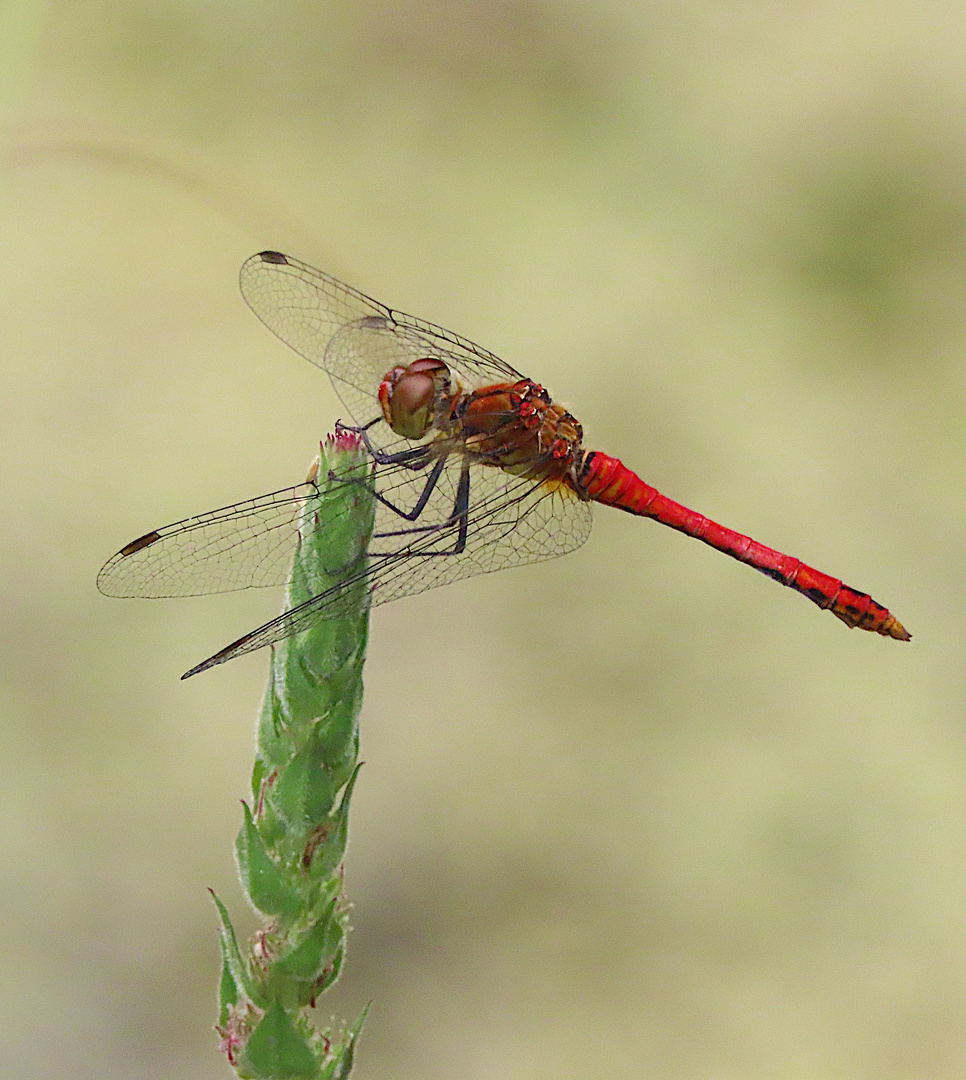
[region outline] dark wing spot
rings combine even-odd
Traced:
[[[283,265],[288,265],[288,258],[283,254],[276,251],[267,250],[260,253],[258,257],[263,261],[269,263]]]
[[[157,531],[153,531],[133,541],[121,549],[120,556],[129,556],[151,545],[160,539],[160,535]]]

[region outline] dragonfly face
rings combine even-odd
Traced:
[[[447,365],[438,359],[424,357],[404,367],[394,367],[381,382],[378,395],[384,419],[393,432],[411,440],[418,440],[426,435],[438,417],[449,416],[454,399],[459,395],[458,386],[451,377]]]

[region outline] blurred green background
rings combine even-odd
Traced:
[[[215,1040],[216,917],[205,888],[215,886],[250,931],[231,860],[268,656],[259,653],[182,684],[180,672],[279,610],[276,592],[154,603],[104,599],[93,588],[98,566],[122,544],[156,525],[296,482],[341,409],[325,377],[271,337],[237,295],[237,266],[266,246],[296,254],[380,299],[477,340],[549,387],[584,423],[588,444],[618,455],[666,493],[873,593],[916,635],[910,646],[853,631],[760,575],[654,524],[602,509],[589,544],[566,559],[465,582],[374,613],[348,879],[355,928],[344,978],[321,1011],[348,1017],[374,999],[356,1070],[361,1080],[572,1078],[941,1078],[966,1076],[966,733],[962,550],[966,536],[966,8],[934,1],[839,3],[455,0],[79,2],[67,5],[7,4],[0,16],[3,147],[0,288],[2,343],[0,848],[0,1057],[10,1078],[225,1077]]]

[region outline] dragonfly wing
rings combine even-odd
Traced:
[[[241,294],[260,320],[291,348],[329,374],[356,424],[365,424],[379,415],[377,396],[379,384],[392,367],[420,357],[439,357],[457,373],[466,390],[499,381],[518,381],[522,375],[489,351],[439,326],[389,308],[331,276],[293,258],[276,252],[263,252],[249,258],[240,270]],[[352,345],[334,343],[338,334],[353,325],[363,332],[354,336]]]
[[[323,514],[325,498],[312,483],[304,483],[180,521],[152,532],[126,545],[102,567],[96,583],[105,595],[123,597],[180,597],[283,584],[287,579],[298,534],[298,523],[306,500],[316,500]]]
[[[567,485],[514,476],[492,466],[476,466],[470,470],[470,502],[467,514],[464,545],[460,544],[460,521],[451,519],[453,502],[449,495],[428,508],[429,518],[436,522],[422,534],[375,536],[370,547],[369,577],[373,604],[383,603],[467,578],[507,568],[558,557],[580,547],[590,535],[592,523],[591,503],[580,500]],[[451,467],[438,485],[449,493],[455,492],[458,480]],[[428,526],[422,514],[416,524]],[[377,529],[383,527],[383,518],[378,517]],[[398,520],[390,527],[399,530]]]
[[[464,530],[453,516],[464,462],[456,452],[445,460],[443,471],[419,516],[411,523],[380,502],[366,568],[237,640],[187,673],[185,677],[306,630],[319,620],[349,613],[349,603],[358,604],[358,586],[364,582],[374,605],[492,571],[560,556],[579,547],[589,537],[592,521],[591,504],[580,500],[568,486],[512,476],[495,467],[476,465],[470,469],[469,501]],[[410,469],[395,465],[376,468],[376,491],[401,509],[410,509],[421,490]]]

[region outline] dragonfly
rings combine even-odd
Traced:
[[[353,424],[342,426],[363,441],[371,464],[369,484],[377,508],[368,562],[335,584],[237,640],[185,673],[183,679],[240,655],[283,640],[343,611],[347,594],[363,577],[374,605],[480,574],[559,556],[580,547],[590,534],[593,502],[652,519],[699,540],[796,591],[847,625],[906,642],[912,637],[894,616],[870,596],[794,558],[723,526],[661,494],[615,457],[584,447],[581,424],[542,387],[487,350],[439,326],[385,306],[335,278],[278,251],[264,251],[247,259],[240,271],[241,294],[260,320],[285,343],[328,374]],[[110,596],[163,597],[186,596],[285,583],[305,506],[312,499],[323,526],[326,504],[314,477],[304,483],[196,516],[150,532],[126,545],[104,565],[96,582]]]

